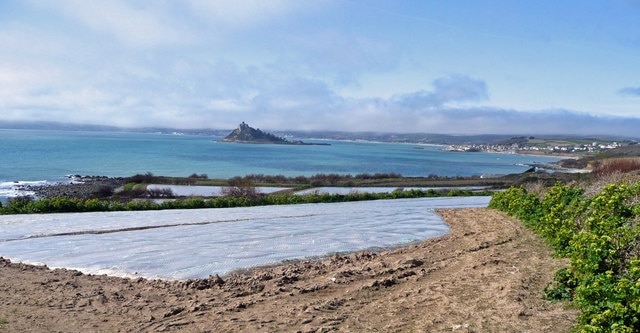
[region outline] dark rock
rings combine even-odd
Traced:
[[[124,185],[124,178],[119,177],[113,178],[102,176],[82,176],[74,175],[69,177],[73,181],[70,183],[59,183],[35,186],[31,186],[27,189],[34,192],[37,198],[51,198],[55,197],[76,198],[89,198],[109,196],[113,191],[116,188]]]
[[[259,129],[255,129],[246,124],[247,123],[242,122],[239,126],[221,141],[227,142],[248,143],[261,143],[284,144],[292,144],[285,139],[272,134],[264,132]]]

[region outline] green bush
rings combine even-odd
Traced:
[[[640,332],[640,225],[640,185],[608,184],[601,192],[590,198],[584,197],[584,191],[578,187],[557,184],[547,191],[537,208],[532,207],[535,201],[523,188],[513,188],[493,196],[490,207],[499,209],[519,218],[536,232],[547,240],[556,250],[558,255],[570,258],[570,266],[557,272],[554,283],[545,288],[546,297],[554,299],[569,299],[581,309],[577,331],[588,332]]]
[[[56,213],[65,212],[125,211],[173,209],[221,208],[266,205],[298,204],[307,203],[324,203],[354,201],[386,199],[432,197],[453,196],[487,196],[493,194],[489,192],[473,192],[465,190],[439,191],[430,190],[429,191],[415,190],[395,191],[391,193],[367,193],[353,192],[345,195],[324,193],[313,193],[305,195],[300,195],[276,193],[268,195],[242,196],[225,196],[208,199],[198,198],[193,198],[174,200],[166,200],[158,203],[153,201],[141,200],[135,200],[124,203],[117,201],[95,199],[64,198],[60,197],[36,200],[26,197],[12,199],[6,206],[0,206],[0,214]]]
[[[536,232],[549,241],[552,247],[557,251],[559,255],[565,255],[571,239],[578,230],[578,226],[575,218],[582,208],[583,198],[583,190],[574,186],[566,186],[558,183],[548,190],[541,201],[537,217],[539,221],[536,225]]]
[[[510,189],[494,194],[488,207],[503,211],[524,221],[527,225],[531,226],[537,222],[540,206],[539,199],[533,194],[529,194],[524,187],[512,187]]]

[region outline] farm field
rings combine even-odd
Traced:
[[[333,253],[395,246],[442,235],[448,232],[448,228],[434,212],[433,208],[487,207],[490,197],[462,197],[458,198],[441,198],[386,200],[324,204],[287,205],[218,209],[166,210],[157,211],[18,215],[0,216],[0,254],[14,261],[47,265],[51,267],[76,269],[85,273],[135,277],[174,279],[205,278],[211,275],[228,273],[233,270],[274,263],[279,261],[321,256]]]
[[[542,291],[557,269],[566,266],[566,261],[554,259],[545,243],[519,222],[503,213],[485,208],[435,209],[451,229],[449,234],[415,244],[379,252],[363,251],[336,255],[323,259],[294,261],[256,269],[237,271],[220,277],[175,281],[121,278],[103,275],[86,275],[73,270],[57,269],[0,261],[0,316],[2,329],[7,332],[94,331],[138,331],[145,332],[168,331],[194,332],[277,331],[317,332],[322,330],[403,332],[408,331],[471,331],[567,332],[575,322],[576,312],[561,303],[552,303],[541,298]]]

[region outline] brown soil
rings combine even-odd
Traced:
[[[266,332],[432,332],[445,331],[468,332],[567,332],[574,323],[576,312],[565,304],[555,304],[541,299],[543,287],[552,280],[553,272],[566,263],[552,258],[544,243],[518,222],[497,211],[486,209],[438,210],[452,230],[449,235],[410,246],[378,253],[362,252],[334,256],[322,260],[295,262],[205,279],[173,282],[85,275],[75,271],[17,264],[0,259],[0,332],[145,332],[172,331],[195,332],[255,331]]]

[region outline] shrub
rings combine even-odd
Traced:
[[[333,186],[337,185],[338,181],[346,179],[348,176],[350,179],[350,175],[328,174],[316,174],[310,178],[312,186],[314,183],[315,185],[313,186],[318,186],[329,185]]]
[[[489,205],[490,208],[495,208],[506,212],[524,221],[528,225],[530,226],[537,221],[540,203],[538,197],[528,193],[524,187],[512,187],[507,190],[494,194]]]
[[[357,179],[388,179],[399,178],[403,177],[399,174],[393,173],[384,173],[368,174],[364,173],[366,174],[358,174],[354,177]]]
[[[530,193],[535,195],[540,199],[541,199],[545,196],[547,186],[545,184],[542,180],[538,180],[536,181],[524,183],[524,187],[527,193]]]
[[[9,205],[12,206],[19,207],[23,207],[33,202],[34,198],[30,196],[24,195],[26,196],[18,196],[10,199],[9,201]]]
[[[207,207],[205,200],[202,198],[189,198],[183,202],[183,208],[192,209],[200,208],[204,208]]]
[[[425,191],[415,189],[406,191],[398,189],[390,193],[360,193],[355,191],[346,195],[323,193],[316,192],[306,195],[279,194],[261,195],[257,192],[250,182],[243,178],[234,180],[233,184],[237,185],[238,195],[233,195],[214,198],[207,200],[200,198],[192,198],[185,200],[168,200],[160,203],[144,200],[133,200],[129,202],[121,202],[112,200],[69,198],[54,198],[35,200],[31,198],[14,198],[8,205],[0,207],[0,214],[54,213],[65,212],[108,211],[141,210],[204,208],[242,207],[261,205],[311,203],[321,203],[384,199],[434,197],[468,195],[480,195],[487,196],[492,192],[451,191],[441,190],[437,191],[432,189]],[[134,191],[139,187],[145,187],[141,184],[136,184],[130,188]]]
[[[521,217],[524,221],[553,245],[558,254],[570,258],[570,266],[557,272],[554,283],[547,286],[545,293],[546,297],[556,299],[571,299],[581,310],[577,331],[592,332],[640,332],[640,225],[640,183],[631,186],[624,184],[609,184],[593,197],[587,198],[581,188],[557,184],[549,189],[540,203],[540,208],[532,215]],[[518,216],[531,208],[517,207],[521,205],[528,206],[531,201],[530,196],[524,189],[513,188],[493,196],[490,206],[504,211],[511,215]]]
[[[208,175],[206,174],[200,174],[194,173],[190,175],[189,174],[188,178],[197,179],[208,179]]]
[[[572,186],[568,186],[558,183],[548,190],[544,196],[540,204],[539,217],[539,223],[536,224],[536,231],[542,236],[547,239],[557,252],[561,255],[565,255],[570,241],[579,229],[575,218],[581,209],[580,205],[583,199],[583,189]]]
[[[625,173],[633,171],[640,170],[640,159],[636,158],[615,158],[613,159],[606,160],[594,162],[592,173],[596,178],[603,177],[607,176],[607,175],[619,172],[621,173]]]
[[[6,206],[2,208],[3,214],[20,214],[29,212],[29,207],[34,200],[34,198],[30,196],[19,196],[17,197],[11,198]]]
[[[93,199],[89,199],[83,202],[83,211],[90,212],[94,212],[107,210],[108,206],[108,203],[99,200],[99,199],[95,198]]]
[[[127,182],[129,183],[125,183],[125,185],[123,187],[124,191],[132,191],[135,185],[136,187],[137,183],[133,182]]]
[[[147,196],[148,196],[152,198],[171,198],[175,197],[175,196],[171,188],[167,187],[163,188],[157,188],[147,189],[146,192]]]
[[[257,189],[254,185],[252,181],[245,178],[236,177],[229,180],[229,186],[223,187],[220,192],[225,196],[230,197],[240,198],[257,199],[260,195]]]
[[[128,178],[128,181],[136,183],[154,183],[154,182],[157,178],[153,173],[149,172],[148,172],[144,174],[137,174],[133,176]]]

